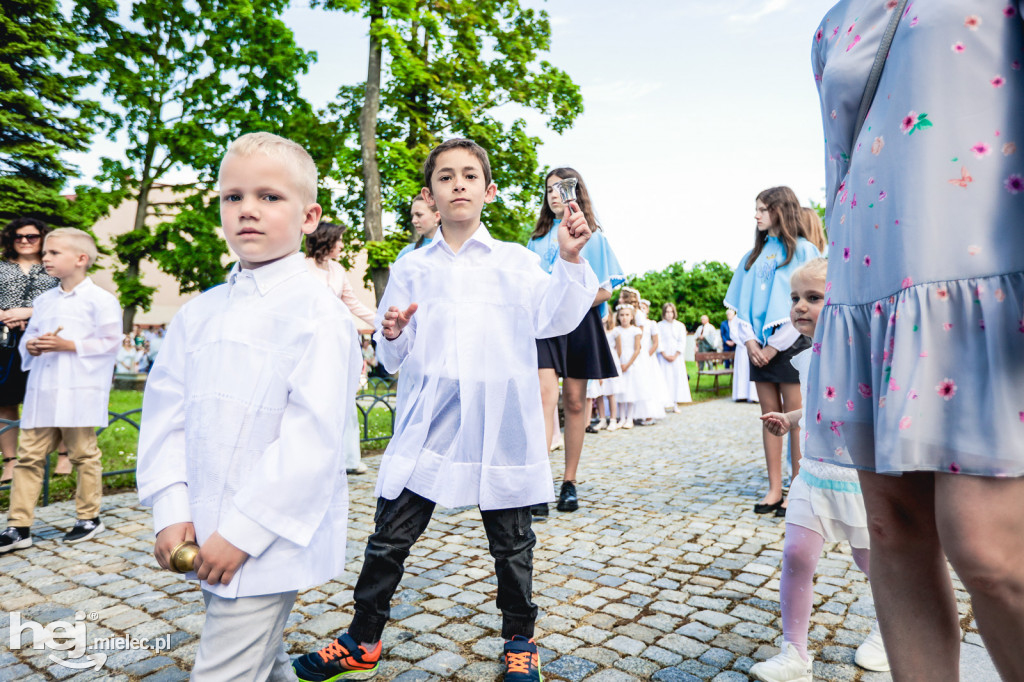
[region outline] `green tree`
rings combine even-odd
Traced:
[[[78,96],[87,79],[80,73],[60,68],[76,49],[81,41],[61,12],[58,0],[0,0],[0,221],[20,216],[32,216],[57,226],[83,226],[83,218],[72,211],[61,193],[67,178],[76,171],[61,158],[63,153],[86,151],[92,130],[89,121],[96,104]]]
[[[660,271],[649,271],[643,275],[630,277],[630,285],[638,290],[642,297],[651,301],[651,319],[660,319],[661,307],[665,302],[672,302],[676,305],[680,321],[691,331],[697,326],[701,315],[707,314],[716,325],[724,318],[724,299],[733,275],[733,269],[724,263],[715,261],[703,261],[687,271],[684,261],[679,261]]]
[[[337,177],[342,187],[337,207],[355,224],[362,222],[378,301],[387,280],[387,266],[410,234],[385,235],[382,212],[397,214],[402,227],[408,229],[408,204],[422,186],[421,166],[431,148],[447,137],[469,136],[487,149],[499,192],[498,199],[485,210],[487,227],[497,238],[523,242],[534,219],[539,188],[537,152],[542,140],[527,134],[525,120],[517,118],[507,125],[497,118],[498,108],[513,104],[542,113],[551,129],[562,133],[584,109],[579,89],[566,73],[538,56],[550,49],[551,30],[547,12],[522,7],[517,0],[321,0],[320,5],[328,9],[362,13],[368,20],[370,39],[367,82],[343,87],[326,113],[339,122]]]
[[[140,264],[148,258],[177,279],[182,293],[201,290],[223,280],[222,259],[227,250],[215,231],[219,223],[214,189],[220,159],[229,140],[244,132],[268,130],[285,134],[310,132],[313,119],[308,104],[299,96],[296,76],[306,71],[315,56],[297,47],[292,32],[279,18],[288,0],[134,0],[127,22],[118,19],[118,0],[79,0],[73,18],[89,44],[75,58],[75,65],[98,78],[111,105],[103,110],[100,120],[109,138],[125,143],[123,159],[104,159],[97,181],[107,189],[93,192],[90,201],[109,207],[131,198],[139,202],[131,230],[115,237],[113,247],[119,262],[113,276],[125,311],[124,327],[130,329],[137,308],[148,309],[155,289],[141,280]],[[155,201],[151,195],[154,189],[169,186],[175,197],[168,201]],[[196,176],[195,181],[170,183],[164,180],[172,173]]]

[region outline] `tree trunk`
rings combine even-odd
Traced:
[[[368,67],[363,106],[359,116],[361,153],[365,200],[364,231],[366,241],[383,241],[381,185],[377,155],[376,126],[380,103],[380,91],[382,52],[380,30],[383,19],[383,9],[379,0],[370,0],[370,42],[368,60]],[[371,272],[376,300],[379,304],[388,281],[389,269],[374,267]]]
[[[148,210],[148,196],[151,186],[151,181],[144,181],[140,186],[134,223],[133,232],[145,229],[145,221]],[[125,276],[129,281],[138,281],[140,274],[140,259],[133,254],[126,259]],[[129,305],[124,308],[123,315],[123,333],[127,334],[131,332],[137,310],[137,306]],[[148,167],[145,172],[148,176]]]

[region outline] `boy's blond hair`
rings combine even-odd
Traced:
[[[300,191],[302,200],[307,204],[316,203],[318,175],[316,165],[309,153],[299,144],[286,138],[268,132],[259,132],[242,135],[231,143],[222,160],[218,175],[219,183],[225,160],[231,156],[250,156],[261,154],[273,159],[290,165],[296,188]]]
[[[827,279],[827,267],[828,263],[827,259],[819,257],[811,260],[798,267],[791,275],[791,279],[799,275],[802,277]]]
[[[98,250],[94,238],[85,231],[75,228],[60,228],[52,230],[48,233],[44,241],[44,247],[46,242],[56,239],[61,239],[73,249],[82,254],[88,257],[87,269],[91,267],[96,261],[98,257]]]

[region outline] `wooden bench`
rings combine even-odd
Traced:
[[[695,390],[699,391],[700,378],[705,375],[714,377],[714,387],[703,389],[707,391],[713,391],[717,394],[720,390],[719,385],[719,377],[733,374],[734,361],[735,351],[728,352],[697,352],[694,357],[697,367],[698,372]],[[723,363],[726,361],[731,361],[732,365],[728,368],[717,368],[718,363]],[[701,369],[705,363],[710,364],[711,369]]]

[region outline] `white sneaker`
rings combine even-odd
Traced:
[[[870,632],[865,640],[856,650],[855,661],[857,665],[869,671],[886,672],[890,670],[889,664],[878,622],[876,619]]]
[[[779,654],[765,661],[753,665],[749,670],[749,674],[762,682],[813,682],[812,668],[813,656],[806,661],[801,657],[795,645],[788,642],[783,642],[782,649]]]
[[[635,426],[633,420],[626,419],[621,425],[620,428],[625,429],[631,429]]]
[[[360,461],[355,467],[346,469],[347,474],[355,475],[356,474],[362,474],[367,472],[368,468],[365,464]]]
[[[608,424],[606,419],[601,418],[595,426],[594,428],[599,431],[607,428]]]
[[[608,425],[606,431],[610,432],[618,430],[621,426],[620,422],[616,420],[612,420]]]

